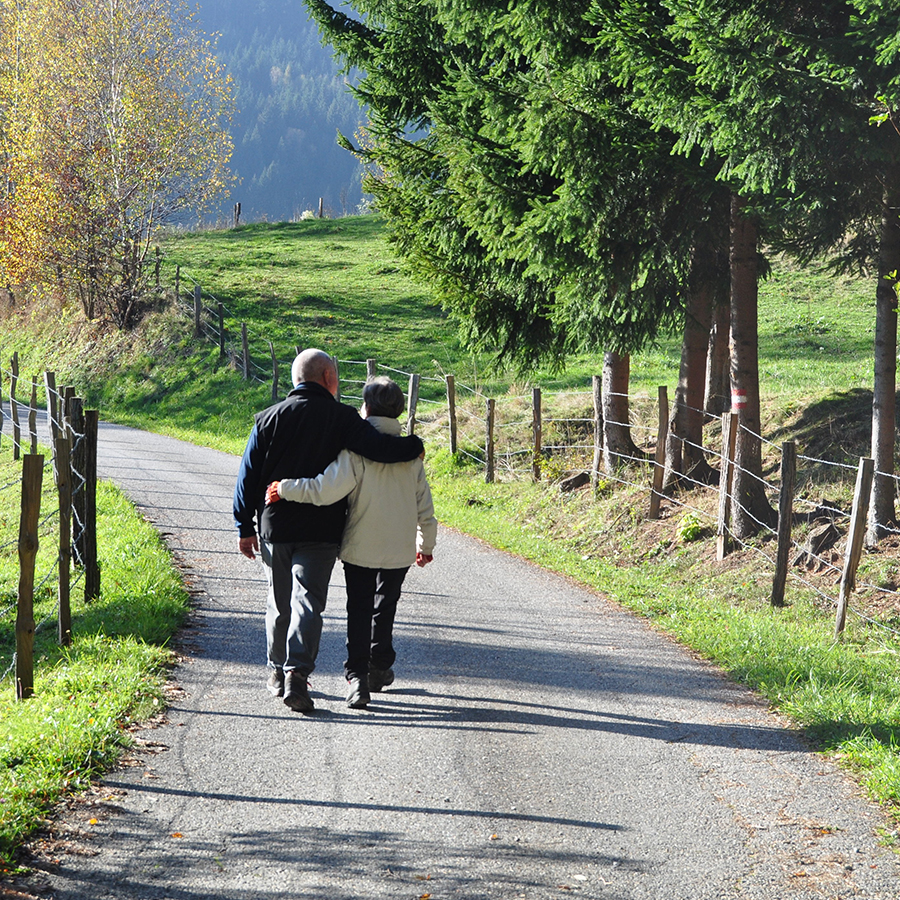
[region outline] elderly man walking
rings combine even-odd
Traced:
[[[234,495],[234,518],[239,531],[239,551],[252,560],[261,555],[268,581],[266,618],[268,689],[294,711],[310,714],[314,708],[306,680],[315,667],[330,576],[335,562],[347,512],[346,498],[326,507],[294,502],[265,506],[266,486],[275,480],[319,476],[344,447],[376,462],[406,462],[423,454],[423,444],[417,436],[401,437],[380,433],[353,408],[337,401],[338,377],[334,360],[324,351],[309,348],[297,356],[292,367],[293,391],[282,401],[258,413],[242,458]]]

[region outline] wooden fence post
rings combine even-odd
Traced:
[[[248,380],[250,376],[250,364],[249,351],[248,332],[246,323],[242,322],[241,326],[242,344],[243,370],[243,376],[244,380]]]
[[[31,454],[36,454],[38,441],[36,421],[37,415],[37,375],[32,377],[28,419],[28,425],[30,440],[30,450]]]
[[[220,359],[225,357],[225,339],[224,308],[222,302],[220,301],[217,306],[219,330],[219,353]]]
[[[494,483],[494,427],[495,409],[496,403],[494,399],[487,399],[486,404],[486,441],[485,464],[485,478],[487,483]]]
[[[458,436],[456,410],[455,377],[447,374],[446,378],[450,439],[450,451],[453,456],[457,454]]]
[[[777,533],[776,565],[771,596],[771,605],[775,607],[783,607],[790,555],[794,495],[796,479],[797,457],[796,441],[787,441],[782,444],[781,479]]]
[[[652,486],[648,518],[655,519],[659,518],[664,473],[665,469],[666,442],[668,434],[669,406],[666,386],[658,386],[658,395],[659,413]]]
[[[176,306],[180,300],[180,286],[181,270],[180,265],[176,265],[175,282],[175,294]]]
[[[279,391],[279,372],[278,363],[272,342],[268,340],[272,364],[273,375],[271,399],[273,404],[278,401]]]
[[[874,471],[874,462],[872,458],[862,457],[859,463],[850,527],[847,538],[845,554],[845,563],[841,579],[834,635],[836,640],[840,640],[845,626],[849,596],[855,587],[856,574],[862,551],[867,524],[867,516]]]
[[[49,419],[49,423],[51,437],[51,441],[55,442],[60,432],[59,397],[56,386],[55,372],[49,371],[45,371],[44,379],[47,402],[47,412]]]
[[[731,497],[733,480],[735,451],[738,425],[738,415],[731,413],[724,413],[722,419],[722,445],[717,536],[717,560],[722,561],[729,551],[728,531],[731,515]]]
[[[20,458],[21,450],[21,433],[18,409],[18,402],[16,398],[16,392],[19,374],[19,370],[18,353],[14,351],[11,362],[10,397],[10,404],[11,416],[13,424],[13,457],[16,461]]]
[[[97,482],[97,458],[99,414],[98,410],[86,410],[84,416],[84,466],[84,509],[83,555],[85,576],[84,598],[86,603],[100,596],[100,574],[97,543],[97,511],[96,504]]]
[[[71,641],[71,616],[70,593],[71,557],[71,524],[72,502],[71,465],[70,455],[71,451],[71,441],[59,432],[54,440],[54,451],[56,460],[55,473],[59,505],[59,598],[58,639],[61,646],[68,646]]]
[[[318,206],[318,217],[319,219],[323,218],[324,212],[323,198],[320,196]]]
[[[366,363],[366,377],[367,381],[377,377],[377,360],[375,359],[367,358]]]
[[[155,286],[158,290],[160,286],[161,257],[161,251],[158,245],[155,248]]]
[[[415,433],[417,405],[418,404],[420,377],[418,374],[412,374],[409,381],[407,411],[407,434],[411,435]]]
[[[194,310],[194,335],[198,338],[202,336],[201,325],[202,295],[201,285],[195,284],[193,292]]]
[[[35,627],[33,605],[34,598],[35,562],[38,546],[38,524],[40,509],[44,456],[29,454],[24,457],[23,468],[20,524],[18,547],[20,568],[16,627],[16,688],[18,701],[30,698],[34,692],[33,651]]]
[[[76,564],[83,567],[85,563],[84,532],[86,517],[86,470],[85,455],[86,451],[85,432],[85,423],[82,398],[72,396],[67,403],[67,428],[71,446],[73,488],[72,497],[73,520],[72,533],[73,553]]]
[[[340,381],[340,374],[339,361],[336,355],[332,357],[334,363],[337,383],[338,387],[337,388],[336,398],[339,402],[341,398]],[[297,355],[299,355],[301,351],[299,347],[297,349]]]
[[[534,481],[539,482],[541,477],[542,445],[542,394],[539,386],[532,389],[532,422],[533,444],[532,475]]]
[[[603,425],[602,392],[602,376],[592,375],[592,394],[594,417],[594,448],[591,477],[592,492],[596,495],[598,491],[600,478],[600,470],[603,457],[604,430]]]

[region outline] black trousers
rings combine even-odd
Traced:
[[[367,675],[370,667],[383,670],[390,668],[396,659],[392,641],[394,620],[403,582],[409,567],[397,569],[378,569],[362,567],[345,562],[344,567],[347,596],[347,658],[344,666],[346,678],[362,678]]]

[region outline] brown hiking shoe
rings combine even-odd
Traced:
[[[368,687],[371,692],[379,692],[385,687],[393,683],[394,679],[394,671],[390,668],[383,670],[370,668],[368,675]]]
[[[283,700],[284,704],[294,711],[306,714],[314,711],[314,704],[309,694],[308,687],[308,675],[302,672],[291,670],[285,672],[285,683]]]
[[[266,687],[269,692],[275,697],[283,697],[285,686],[285,676],[283,670],[279,669],[271,669],[267,680]]]

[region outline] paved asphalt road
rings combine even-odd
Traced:
[[[432,566],[411,570],[397,620],[397,682],[362,712],[345,709],[342,677],[344,592],[340,566],[335,569],[319,666],[310,679],[318,713],[308,718],[293,713],[264,690],[263,574],[257,565],[239,556],[230,511],[237,458],[122,427],[101,425],[100,475],[120,483],[165,536],[197,594],[197,613],[185,636],[186,658],[174,674],[181,689],[159,728],[144,731],[137,760],[107,776],[96,806],[70,812],[57,866],[50,866],[45,879],[57,900],[368,900],[372,898],[599,898],[606,900],[792,900],[796,898],[898,898],[897,860],[876,842],[884,818],[831,763],[815,755],[758,701],[640,621],[562,579],[443,528]]]

